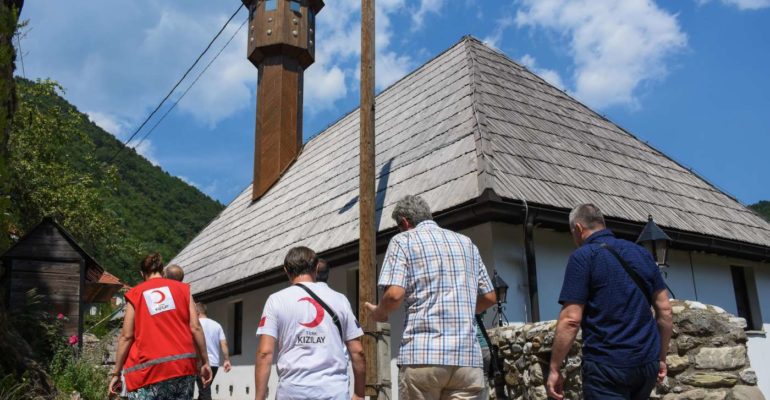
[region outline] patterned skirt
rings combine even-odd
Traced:
[[[173,378],[137,389],[136,391],[128,392],[128,400],[192,400],[194,392],[195,376],[182,376],[184,377]]]

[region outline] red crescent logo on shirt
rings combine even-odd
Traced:
[[[166,298],[166,296],[162,291],[158,290],[154,290],[150,293],[154,294],[156,293],[160,295],[160,297],[159,299],[154,301],[155,304],[158,304],[163,302]]]
[[[260,320],[258,327],[260,328],[264,326],[266,321],[266,316],[263,316]]]
[[[313,299],[309,297],[304,297],[300,299],[299,298],[298,302],[302,301],[306,301],[313,305],[315,309],[316,313],[315,317],[312,321],[305,323],[300,322],[300,325],[304,326],[308,328],[314,328],[318,326],[323,320],[324,316],[324,310],[322,306],[318,302]]]

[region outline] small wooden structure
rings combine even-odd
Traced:
[[[6,293],[6,303],[12,311],[24,306],[28,290],[35,289],[54,315],[61,313],[68,318],[63,330],[67,336],[76,335],[82,340],[83,326],[83,316],[88,304],[95,303],[109,302],[114,294],[122,288],[122,284],[103,279],[104,270],[72,237],[64,228],[51,218],[46,218],[22,238],[1,257],[3,267],[1,277]]]

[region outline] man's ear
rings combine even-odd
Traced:
[[[575,231],[579,237],[582,237],[583,231],[584,233],[585,228],[583,224],[579,222],[576,222],[575,225]]]
[[[402,226],[404,231],[408,230],[412,227],[408,220],[404,217],[401,217],[401,226]]]

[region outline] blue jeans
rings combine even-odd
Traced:
[[[651,362],[638,367],[623,368],[619,367],[613,367],[590,361],[584,360],[582,368],[584,400],[603,399],[647,400],[656,384],[659,367],[658,361]]]

